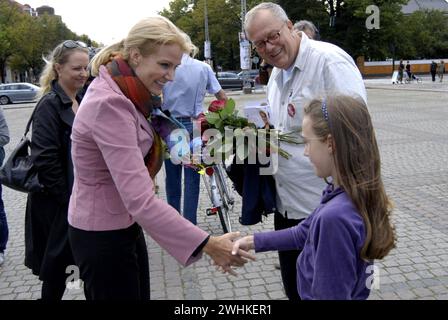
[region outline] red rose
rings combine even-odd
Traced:
[[[224,109],[226,102],[225,100],[215,100],[211,102],[208,109],[209,112],[217,112],[223,109]]]

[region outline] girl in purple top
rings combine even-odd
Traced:
[[[323,100],[314,100],[304,110],[302,133],[305,145],[304,153],[310,160],[317,176],[324,178],[328,185],[324,191],[320,204],[309,217],[300,224],[292,228],[276,231],[260,233],[237,240],[234,245],[234,253],[240,248],[247,250],[253,249],[257,252],[273,250],[288,250],[299,249],[303,250],[297,261],[297,288],[302,299],[366,299],[369,295],[372,282],[373,260],[384,258],[395,245],[395,233],[390,221],[391,204],[386,194],[381,177],[380,156],[369,112],[364,102],[347,96],[336,96]],[[331,183],[326,179],[330,177]]]

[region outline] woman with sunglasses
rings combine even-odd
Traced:
[[[67,268],[74,264],[68,237],[68,225],[67,221],[68,205],[73,183],[73,167],[71,157],[71,143],[70,138],[73,122],[81,100],[78,91],[83,87],[88,76],[87,69],[89,61],[88,50],[82,42],[67,40],[57,46],[46,61],[46,65],[40,77],[41,97],[35,108],[32,127],[31,152],[40,182],[44,187],[44,191],[28,194],[25,221],[25,264],[42,282],[42,300],[61,300],[66,287]]]

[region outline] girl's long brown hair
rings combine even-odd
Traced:
[[[385,191],[381,176],[381,166],[380,155],[370,115],[366,105],[361,98],[357,99],[347,96],[334,96],[324,99],[328,112],[328,119],[324,118],[322,107],[323,99],[313,100],[304,110],[304,114],[312,119],[314,133],[325,142],[331,134],[334,150],[333,156],[338,177],[333,177],[345,191],[353,202],[363,219],[366,231],[366,239],[360,254],[363,260],[383,259],[395,246],[395,231],[390,218],[392,209],[392,205]]]

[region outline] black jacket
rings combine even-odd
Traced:
[[[277,211],[276,206],[276,190],[274,178],[270,175],[260,175],[260,167],[268,167],[268,165],[263,166],[258,163],[254,164],[239,164],[233,163],[227,173],[229,177],[232,181],[235,189],[242,198],[242,209],[239,221],[242,225],[251,225],[256,224],[262,221],[262,215],[266,216]]]
[[[25,265],[32,269],[33,273],[40,276],[41,280],[53,279],[62,276],[66,277],[65,268],[69,265],[74,264],[68,240],[68,226],[67,217],[69,200],[73,183],[73,167],[71,157],[71,142],[70,138],[74,117],[71,100],[55,80],[52,84],[52,90],[40,99],[36,107],[32,125],[31,148],[31,155],[38,172],[39,180],[45,187],[44,192],[30,193],[28,197],[25,219]]]
[[[436,73],[437,69],[437,63],[433,62],[432,61],[430,68],[431,73]]]

